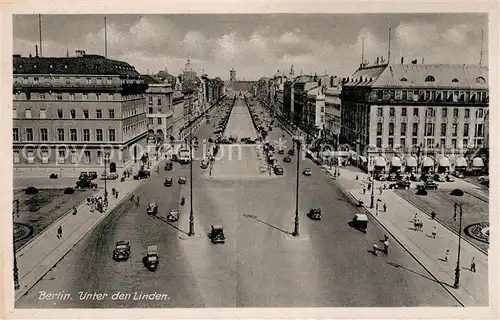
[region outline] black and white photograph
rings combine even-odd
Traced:
[[[5,318],[15,318],[16,312],[64,312],[66,319],[76,317],[79,310],[90,310],[93,318],[115,309],[171,312],[202,309],[197,317],[218,318],[202,310],[286,308],[364,308],[364,317],[376,317],[369,308],[418,308],[413,310],[454,309],[433,318],[452,318],[472,307],[481,307],[492,318],[497,317],[498,281],[498,243],[490,242],[490,222],[498,227],[498,216],[490,216],[489,182],[496,163],[490,157],[490,136],[490,92],[494,106],[498,97],[497,58],[490,53],[498,48],[497,14],[486,9],[454,12],[450,12],[402,11],[346,12],[322,11],[319,3],[301,3],[311,9],[288,12],[292,3],[281,2],[275,12],[234,10],[169,12],[167,4],[156,12],[141,13],[139,2],[134,12],[36,10],[11,14],[12,47],[3,56],[5,94],[3,119],[5,151],[3,155],[4,190],[4,290],[9,293]]]

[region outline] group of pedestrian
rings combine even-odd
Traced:
[[[374,242],[373,247],[373,253],[376,257],[378,251],[382,251],[383,253],[387,255],[388,253],[389,239],[387,235],[384,235],[384,239],[379,241],[383,242],[383,249],[379,249],[379,248],[376,242],[375,244]]]
[[[419,218],[417,213],[416,212],[413,221],[414,226],[414,230],[417,231],[423,232],[423,221],[420,219]]]
[[[87,203],[90,207],[91,205],[91,212],[95,212],[93,211],[96,210],[102,213],[103,212],[104,212],[108,205],[107,201],[104,201],[102,197],[101,196],[99,197],[91,197],[87,198]]]
[[[114,188],[113,188],[112,189],[112,194],[115,198],[116,200],[118,197],[119,192],[118,189]]]

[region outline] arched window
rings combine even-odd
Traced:
[[[403,77],[403,78],[400,79],[400,81],[405,82],[407,81],[407,79]]]
[[[428,76],[425,78],[425,82],[434,82],[435,80],[436,79],[432,76]]]
[[[486,81],[484,77],[481,76],[476,78],[477,83],[486,83]]]
[[[451,81],[454,83],[458,83],[459,82],[458,79],[455,78]]]

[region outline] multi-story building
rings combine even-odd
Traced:
[[[465,159],[468,150],[485,144],[485,118],[489,104],[488,81],[488,69],[482,66],[439,64],[432,65],[416,64],[386,64],[362,65],[350,78],[344,79],[342,90],[342,121],[341,140],[354,146],[361,162],[369,169],[392,170],[446,171],[469,165],[481,163],[481,159]]]
[[[22,57],[18,55],[13,55],[13,136],[14,170],[26,175],[37,172],[57,173],[65,175],[77,175],[79,171],[102,168],[104,160],[109,160],[109,170],[114,173],[140,157],[145,145],[147,128],[145,91],[147,87],[139,73],[127,63],[110,59],[97,55],[88,55],[83,51],[77,51],[75,57]]]
[[[336,144],[340,135],[341,127],[341,87],[340,82],[337,77],[334,77],[330,87],[326,88],[325,93],[325,115],[324,132],[326,140],[331,142],[332,144]]]
[[[172,97],[173,121],[172,130],[172,134],[169,140],[181,139],[181,133],[184,129],[185,125],[186,125],[184,117],[186,111],[185,110],[184,95],[178,91],[174,91]]]
[[[162,81],[153,76],[143,75],[144,81],[148,84],[148,88],[145,93],[147,104],[147,112],[146,116],[148,121],[148,143],[160,144],[173,134],[173,118],[172,97],[173,91],[172,86],[170,83]]]

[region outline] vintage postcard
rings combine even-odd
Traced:
[[[2,33],[8,40],[3,52],[3,125],[4,227],[4,318],[241,318],[409,318],[498,317],[498,237],[491,231],[498,222],[490,195],[490,178],[495,174],[493,109],[498,102],[498,5],[492,2],[475,5],[408,3],[369,5],[365,3],[197,3],[142,3],[130,4],[96,3],[96,8],[70,3],[35,7],[20,3],[5,7]]]

